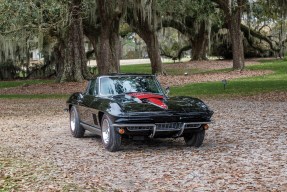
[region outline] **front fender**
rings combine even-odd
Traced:
[[[101,99],[99,102],[95,103],[95,105],[91,107],[100,111],[109,115],[114,116],[124,116],[124,112],[119,104],[110,100],[111,99]]]
[[[81,92],[77,92],[75,93],[74,93],[71,95],[70,96],[67,100],[66,102],[68,105],[71,104],[78,104],[80,100],[81,102],[82,98],[83,97]]]

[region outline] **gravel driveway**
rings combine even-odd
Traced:
[[[267,102],[236,100],[219,101],[211,100],[205,101],[215,112],[214,118],[215,122],[207,132],[206,138],[201,148],[185,147],[183,139],[159,139],[147,141],[124,141],[121,151],[114,153],[107,152],[102,147],[100,138],[87,134],[86,138],[78,139],[71,137],[68,125],[68,114],[62,110],[65,106],[65,100],[9,100],[1,99],[0,104],[0,190],[33,191],[182,191],[287,191],[287,126],[286,122],[287,116],[287,102]]]

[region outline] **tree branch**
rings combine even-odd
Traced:
[[[229,11],[230,8],[228,4],[228,1],[226,0],[210,0],[215,3],[220,7],[218,8],[222,9],[225,13],[226,14],[230,14],[230,9]]]
[[[191,35],[192,33],[192,31],[186,27],[183,23],[173,19],[163,19],[162,22],[162,26],[165,27],[171,27],[175,29],[176,29],[183,34],[187,35]]]
[[[249,41],[250,37],[250,35],[264,41],[269,44],[271,50],[272,49],[274,51],[279,51],[278,47],[277,50],[273,45],[272,41],[267,37],[258,32],[253,30],[242,24],[241,25],[241,30],[244,34],[244,35],[248,41],[249,43],[250,39]]]

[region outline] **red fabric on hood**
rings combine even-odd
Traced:
[[[141,100],[144,99],[146,99],[151,103],[162,108],[166,109],[168,108],[166,104],[161,100],[163,100],[163,96],[155,94],[149,93],[129,93],[131,94],[127,94],[129,95],[137,98]]]

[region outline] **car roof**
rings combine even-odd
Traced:
[[[100,77],[111,77],[115,76],[113,77],[120,76],[156,76],[152,74],[133,73],[112,73],[110,74],[102,75],[98,75],[93,78],[89,79],[91,80],[96,79]]]

